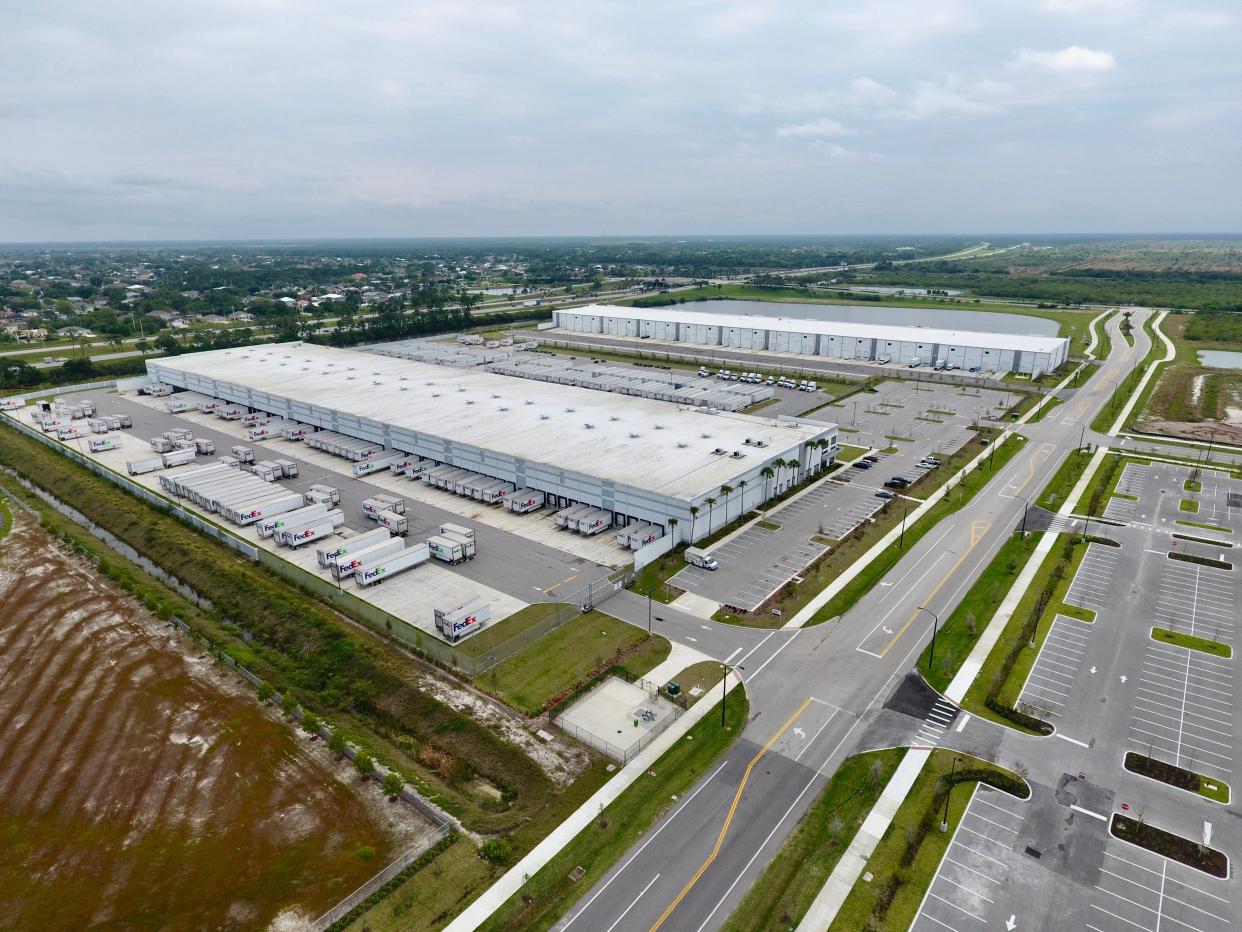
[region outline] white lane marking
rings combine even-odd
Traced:
[[[1088,743],[1077,739],[1071,738],[1059,732],[1058,731],[1057,737],[1073,744],[1086,748],[1091,747]]]
[[[724,664],[728,665],[737,654],[742,650],[742,646],[738,646],[723,662]]]
[[[661,875],[657,873],[648,884],[638,895],[624,911],[622,911],[613,924],[609,926],[606,932],[612,932],[628,913],[647,892],[654,883],[658,880]]]
[[[1079,806],[1076,804],[1071,804],[1071,809],[1093,817],[1103,821],[1109,821],[1107,816]]]
[[[963,716],[957,725],[954,730],[960,734],[972,716],[968,713],[963,713]]]

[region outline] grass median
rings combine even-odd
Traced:
[[[748,719],[749,705],[743,689],[735,689],[725,702],[726,725],[722,729],[717,704],[610,805],[521,887],[520,891],[499,907],[479,928],[493,932],[550,928],[564,916],[642,837],[694,785],[731,746]],[[687,831],[703,830],[703,825],[682,826]]]
[[[905,527],[904,541],[893,542],[866,566],[814,615],[808,625],[819,624],[842,615],[856,604],[858,600],[875,586],[882,577],[942,519],[959,510],[1011,460],[1024,448],[1027,438],[1015,433],[984,462],[958,483],[918,521]],[[889,506],[884,524],[877,523],[871,536],[844,540],[830,558],[819,564],[824,580],[812,594],[820,591],[870,548],[876,538],[901,524],[901,510]],[[953,469],[947,460],[939,484],[949,481],[962,464]],[[977,452],[978,446],[971,448],[972,458]],[[843,550],[849,555],[848,561],[841,556]],[[792,610],[784,610],[787,618]],[[920,487],[920,493],[927,491]]]
[[[723,927],[723,932],[763,932],[774,929],[791,929],[800,922],[872,808],[906,752],[903,747],[855,755],[844,761]]]
[[[865,929],[907,929],[911,925],[970,799],[975,784],[982,781],[1025,799],[1031,793],[1021,776],[980,760],[945,750],[934,750],[865,867],[872,880],[856,882],[830,927],[830,932],[854,932]],[[949,793],[948,832],[938,830],[945,812],[945,793]]]

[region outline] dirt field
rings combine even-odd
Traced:
[[[0,786],[0,928],[297,929],[357,887],[424,827],[382,799],[373,784],[361,790],[322,753],[310,753],[304,740],[258,706],[251,693],[203,659],[187,656],[186,643],[75,559],[61,554],[26,514],[14,508],[14,527],[0,546]]]

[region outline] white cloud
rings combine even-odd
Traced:
[[[918,81],[904,102],[899,114],[909,119],[925,119],[950,116],[977,116],[998,113],[1003,109],[1013,88],[1006,84],[989,80],[983,80],[967,83],[957,75],[946,74],[933,81]]]
[[[1054,51],[1041,51],[1029,49],[1021,49],[1008,64],[1014,68],[1037,68],[1064,74],[1086,74],[1107,72],[1117,67],[1116,60],[1111,53],[1075,45]]]
[[[1097,10],[1113,10],[1123,8],[1131,5],[1132,0],[1044,0],[1043,5],[1052,12],[1073,14],[1091,12]]]
[[[823,117],[807,122],[778,126],[776,136],[784,138],[815,138],[836,137],[849,134],[847,128],[837,121],[829,117]]]

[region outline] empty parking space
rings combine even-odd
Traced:
[[[1121,550],[1115,547],[1090,543],[1065,597],[1066,603],[1098,612],[1110,603],[1110,591],[1116,578],[1117,566]]]
[[[937,932],[941,930],[968,930],[1003,927],[1010,914],[1002,901],[1010,870],[1010,859],[1024,819],[1025,803],[990,787],[980,785],[976,790],[966,809],[910,928],[916,932]]]
[[[1236,612],[1235,585],[1234,572],[1177,561],[1167,560],[1163,568],[1153,615],[1154,623],[1158,626],[1226,643],[1233,643]]]
[[[1231,904],[1226,884],[1181,864],[1111,838],[1105,850],[1099,880],[1093,892],[1086,928],[1095,932],[1162,932],[1208,932],[1230,928],[1235,909]]]
[[[1151,643],[1147,648],[1141,669],[1131,716],[1129,739],[1132,749],[1183,768],[1228,779],[1233,767],[1235,751],[1234,697],[1232,663],[1180,647]]]
[[[1045,716],[1060,717],[1068,704],[1071,691],[1081,672],[1082,664],[1090,642],[1093,625],[1059,614],[1055,618],[1019,697],[1019,708],[1041,718]]]

